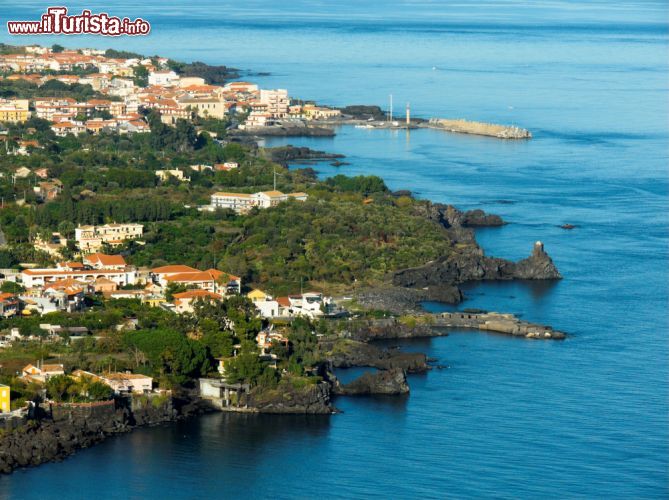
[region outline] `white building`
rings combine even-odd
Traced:
[[[323,294],[310,292],[299,295],[293,295],[286,297],[280,297],[276,299],[280,307],[279,316],[289,317],[306,316],[304,317],[315,318],[321,316],[331,309],[333,305],[331,297],[324,297]]]
[[[279,191],[273,190],[274,191],[260,192],[252,194],[238,193],[218,192],[211,195],[211,205],[214,209],[223,208],[228,208],[240,213],[247,213],[252,207],[267,208],[274,207],[280,203],[289,199],[294,199],[300,201],[306,201],[308,197],[307,193],[299,192],[285,194]]]
[[[273,118],[283,118],[287,116],[289,112],[290,99],[288,95],[288,91],[285,89],[270,90],[260,89],[260,103],[266,106],[266,112]]]
[[[96,269],[74,270],[51,268],[46,268],[26,269],[21,272],[21,280],[23,285],[29,289],[40,287],[44,287],[54,283],[69,280],[91,284],[100,278],[105,278],[116,283],[120,287],[137,283],[137,272],[134,268],[128,267],[123,269]]]
[[[231,209],[238,213],[244,213],[249,211],[255,204],[252,194],[239,193],[217,192],[211,195],[211,206],[216,209]]]
[[[169,70],[170,71],[157,71],[149,73],[148,80],[149,85],[164,86],[169,86],[176,85],[180,79],[178,75],[173,71]]]

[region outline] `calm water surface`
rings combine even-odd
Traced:
[[[489,254],[514,259],[526,257],[534,240],[542,240],[566,279],[556,284],[494,283],[467,287],[465,306],[512,312],[531,320],[547,323],[572,334],[565,342],[536,342],[464,331],[446,337],[404,343],[404,348],[435,356],[445,368],[410,378],[411,395],[404,398],[348,398],[335,401],[344,414],[322,418],[213,415],[172,426],[140,430],[80,453],[68,460],[0,478],[0,498],[59,498],[346,497],[562,497],[665,498],[669,493],[667,360],[668,248],[668,14],[665,2],[499,2],[295,2],[279,7],[265,0],[243,2],[121,2],[105,7],[110,13],[146,17],[154,24],[151,37],[133,40],[41,39],[42,43],[109,46],[272,73],[255,79],[265,86],[288,87],[293,95],[338,105],[355,103],[386,104],[390,92],[401,109],[408,100],[416,115],[462,117],[519,124],[532,130],[536,138],[526,142],[504,142],[427,130],[404,133],[343,128],[333,139],[273,139],[268,145],[292,143],[346,154],[351,165],[337,169],[326,164],[316,166],[323,177],[337,173],[381,175],[392,189],[406,188],[425,198],[498,213],[511,223],[506,227],[478,231],[478,239]],[[0,18],[37,18],[46,2],[0,2]],[[556,227],[567,222],[579,226],[571,232]],[[75,10],[85,4],[76,0],[68,5]],[[101,2],[84,3],[95,11]]]

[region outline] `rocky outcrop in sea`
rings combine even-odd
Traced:
[[[248,412],[272,414],[332,414],[335,410],[331,403],[330,390],[330,384],[324,382],[302,386],[295,386],[290,382],[283,383],[276,389],[266,389],[256,388],[247,393],[241,393],[238,408],[243,408]],[[234,412],[234,408],[228,410]]]
[[[375,373],[368,372],[348,384],[336,386],[335,394],[347,396],[368,395],[395,395],[408,394],[410,390],[407,380],[405,371],[399,368],[394,368],[387,370],[382,370]]]
[[[366,367],[371,367],[383,370],[399,369],[412,373],[426,372],[429,368],[425,354],[421,353],[412,353],[382,349],[365,341],[372,339],[371,333],[364,341],[350,338],[341,338],[332,341],[328,340],[319,342],[319,350],[324,358],[335,368]],[[427,329],[424,333],[429,337]],[[393,329],[396,333],[400,329]],[[350,336],[355,334],[349,331]]]

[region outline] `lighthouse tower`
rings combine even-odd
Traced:
[[[406,109],[406,124],[408,128],[410,125],[410,104],[411,103],[407,102]]]

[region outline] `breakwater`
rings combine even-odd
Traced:
[[[447,119],[431,118],[424,126],[429,128],[442,129],[450,132],[477,135],[492,137],[503,139],[528,139],[533,136],[528,130],[515,126],[502,125],[458,119]]]
[[[434,321],[433,326],[438,327],[443,327],[466,328],[501,333],[531,339],[547,339],[562,340],[567,336],[564,332],[554,330],[552,327],[522,320],[511,314],[507,314],[492,312],[446,312],[434,315]]]

